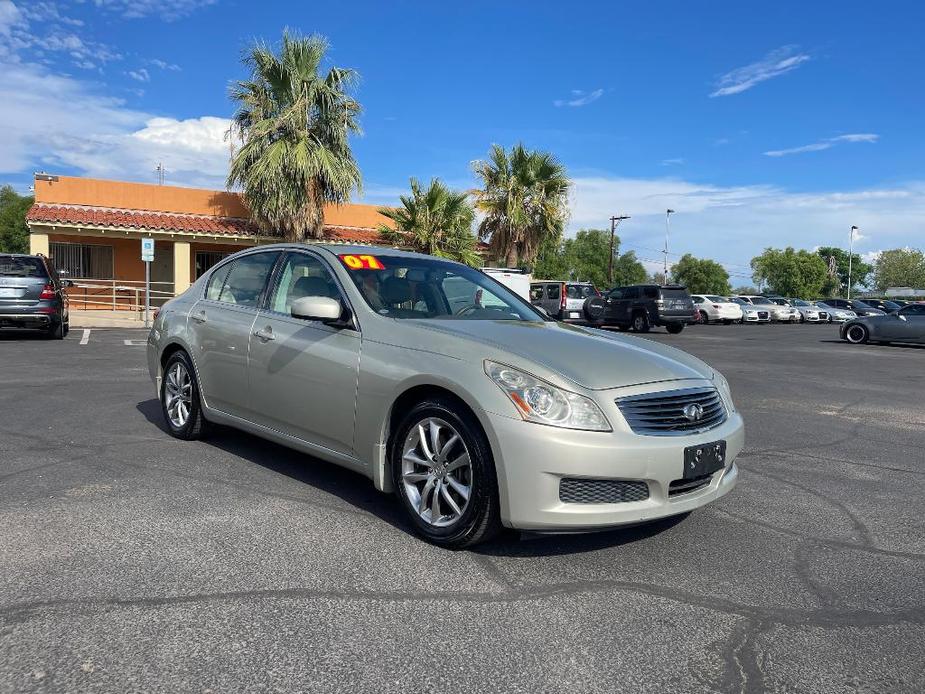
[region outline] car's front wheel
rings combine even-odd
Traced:
[[[202,414],[200,395],[194,370],[189,356],[183,350],[172,353],[165,366],[161,385],[160,398],[163,414],[170,432],[174,437],[185,440],[194,440],[202,437],[208,424]]]
[[[403,419],[395,432],[392,442],[390,459],[394,485],[402,507],[416,531],[427,540],[443,547],[458,549],[486,541],[500,530],[499,504],[495,468],[487,438],[475,418],[455,401],[445,397],[433,397],[414,406]]]
[[[845,332],[845,339],[852,344],[862,344],[867,342],[869,338],[869,333],[867,328],[860,324],[853,324],[848,327]]]

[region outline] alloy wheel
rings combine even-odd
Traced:
[[[405,494],[412,507],[423,521],[434,527],[447,527],[458,521],[466,510],[472,490],[472,466],[468,450],[462,438],[453,426],[444,420],[436,417],[427,417],[411,427],[402,448],[401,479]]]
[[[176,428],[182,428],[188,420],[192,404],[192,381],[189,373],[183,363],[176,361],[167,372],[165,386],[165,409],[171,424]]]
[[[846,336],[849,342],[857,344],[865,341],[867,336],[867,331],[863,326],[857,325],[850,326],[846,332]]]

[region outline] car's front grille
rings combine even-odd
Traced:
[[[704,387],[668,391],[618,398],[615,402],[632,430],[637,434],[663,436],[692,434],[714,428],[726,420],[727,414],[717,390],[712,387]]]
[[[672,481],[669,485],[669,497],[675,496],[692,492],[709,485],[713,476],[713,473],[690,479],[679,479]]]
[[[769,317],[769,313],[766,311],[757,311],[759,319],[766,319]]]
[[[649,492],[648,485],[642,481],[628,481],[601,479],[564,478],[560,481],[559,494],[560,501],[567,503],[619,503],[641,501],[649,499]]]

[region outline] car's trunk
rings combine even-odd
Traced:
[[[15,277],[0,275],[0,307],[9,308],[34,305],[39,302],[41,294],[48,280],[40,277]]]

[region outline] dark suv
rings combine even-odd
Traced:
[[[647,332],[652,326],[664,326],[670,334],[680,333],[687,324],[695,322],[694,306],[690,295],[685,286],[673,285],[660,286],[652,284],[617,287],[604,294],[602,298],[594,298],[588,299],[587,313],[595,318],[595,323],[599,325],[612,325],[624,330],[631,328],[637,332]]]
[[[36,328],[44,331],[49,338],[61,339],[68,333],[68,301],[63,282],[48,259],[40,255],[0,254],[0,328]]]

